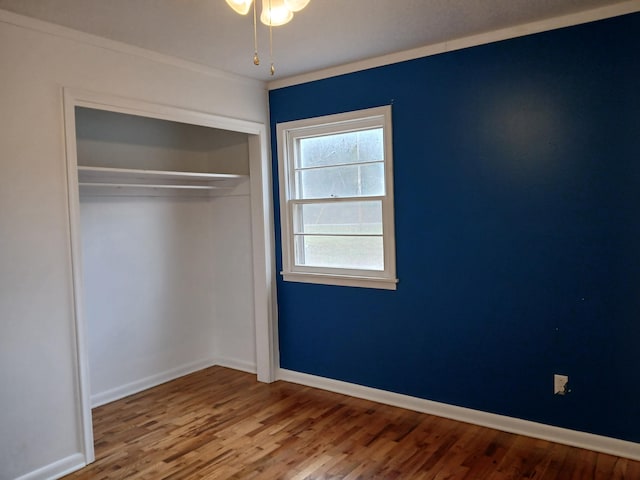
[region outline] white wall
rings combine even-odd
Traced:
[[[75,353],[69,224],[66,183],[62,88],[67,86],[265,123],[267,119],[265,92],[261,84],[225,75],[216,76],[127,53],[114,44],[91,41],[94,45],[75,40],[62,29],[42,26],[54,33],[42,33],[39,22],[32,22],[0,10],[0,67],[3,71],[0,92],[0,265],[0,475],[1,480],[47,478],[75,466],[81,458],[81,425],[78,407],[78,383]]]
[[[110,401],[174,376],[173,371],[188,371],[195,367],[215,363],[214,340],[216,334],[210,301],[213,271],[209,256],[213,252],[208,201],[191,199],[180,200],[163,197],[90,197],[81,199],[84,313],[88,342],[91,395],[94,405]]]
[[[253,291],[251,273],[252,258],[251,241],[252,234],[251,223],[247,214],[250,210],[250,200],[248,196],[239,195],[226,197],[217,197],[212,200],[211,207],[212,242],[214,249],[211,259],[213,276],[212,305],[216,332],[214,344],[218,364],[249,371],[253,370],[256,364],[255,337],[253,325],[254,307],[251,297]],[[244,187],[239,185],[238,191]]]

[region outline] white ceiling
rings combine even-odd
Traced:
[[[312,0],[307,8],[297,14],[291,23],[273,30],[276,78],[287,77],[378,56],[514,26],[580,12],[604,6],[630,2],[622,0]],[[259,50],[262,61],[259,67],[253,65],[253,28],[251,15],[244,17],[233,12],[223,0],[0,0],[0,8],[93,34],[230,72],[262,80],[273,80],[269,73],[268,29],[259,23]]]

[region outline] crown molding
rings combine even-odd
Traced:
[[[160,53],[154,51],[80,31],[67,27],[8,11],[0,8],[0,22],[50,35],[99,48],[140,58],[157,63],[201,74],[234,82],[238,82],[264,88],[266,82],[259,80],[231,73],[199,63]]]
[[[510,27],[480,34],[461,38],[367,59],[299,75],[278,79],[267,83],[268,90],[272,90],[360,71],[410,60],[514,38],[586,23],[640,11],[640,0],[629,0],[623,2],[576,13]]]

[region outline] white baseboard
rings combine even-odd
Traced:
[[[229,358],[213,358],[187,364],[110,390],[96,394],[91,397],[92,408],[97,407],[167,382],[202,369],[217,365],[254,374],[256,373],[256,364],[242,360]],[[20,477],[15,480],[52,480],[61,478],[87,465],[84,455],[78,453],[65,458]]]
[[[257,374],[257,367],[255,362],[248,362],[244,360],[226,357],[217,357],[216,360],[215,365],[229,368],[253,374]]]
[[[586,433],[515,418],[446,404],[340,381],[283,369],[279,369],[277,373],[277,379],[330,391],[385,404],[503,431],[554,442],[636,460],[640,460],[640,444],[608,437]]]
[[[91,402],[92,408],[97,407],[167,382],[202,369],[217,365],[216,359],[206,359],[200,361],[191,363],[132,382],[106,391],[97,393],[91,396]]]
[[[60,478],[86,465],[85,458],[82,454],[76,453],[60,460],[19,477],[15,480],[51,480]]]

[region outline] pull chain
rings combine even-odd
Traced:
[[[269,37],[270,49],[270,63],[271,61],[270,70],[270,74],[272,77],[275,73],[275,68],[273,60],[273,45],[272,30],[272,26],[270,25],[269,29],[269,33],[270,39]]]
[[[254,65],[258,66],[260,63],[258,52],[257,29],[257,23],[256,6],[257,0],[253,1],[253,18],[254,40],[254,54],[253,61]]]
[[[273,13],[272,4],[271,0],[269,0],[270,19],[269,26],[269,38],[270,60],[270,74],[272,77],[275,73],[275,68],[273,60],[273,36],[272,32],[273,24],[273,17],[272,19]]]

